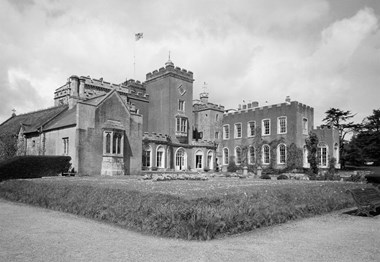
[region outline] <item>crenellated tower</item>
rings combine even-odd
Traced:
[[[174,63],[169,58],[164,67],[147,74],[145,84],[146,90],[150,97],[149,107],[148,132],[154,132],[168,134],[174,142],[187,144],[192,140],[193,117],[192,111],[193,109],[192,103],[193,97],[193,82],[194,80],[192,72],[174,66]]]

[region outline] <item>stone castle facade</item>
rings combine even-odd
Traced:
[[[199,99],[194,100],[193,91],[193,73],[175,66],[170,60],[163,67],[147,74],[144,82],[128,80],[120,84],[113,84],[100,79],[72,75],[64,85],[55,90],[54,97],[55,107],[21,115],[14,115],[0,126],[0,133],[8,133],[18,139],[18,154],[61,155],[68,155],[72,157],[72,166],[82,175],[120,175],[137,174],[145,170],[225,170],[232,160],[238,165],[250,165],[266,167],[283,168],[287,166],[288,149],[291,144],[303,151],[303,166],[308,167],[305,140],[311,130],[318,135],[320,141],[318,158],[321,167],[327,167],[330,158],[335,157],[339,161],[339,136],[335,129],[313,129],[314,113],[313,108],[287,98],[282,104],[260,106],[257,102],[241,105],[236,109],[225,110],[224,106],[209,102],[208,93],[202,92]]]

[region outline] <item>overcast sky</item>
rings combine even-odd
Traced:
[[[205,81],[211,102],[223,105],[227,108],[235,108],[244,101],[258,101],[260,105],[282,103],[288,95],[291,99],[315,107],[315,126],[320,125],[326,110],[335,107],[356,113],[355,121],[359,122],[380,106],[380,0],[268,0],[224,1],[220,0],[198,1],[163,0],[155,1],[97,0],[0,0],[0,123],[10,116],[14,107],[19,114],[53,106],[53,91],[64,84],[70,75],[87,76],[115,83],[134,78],[144,82],[146,73],[162,67],[168,59],[169,49],[174,65],[194,72],[194,98],[198,98]],[[143,31],[144,38],[136,42],[133,35]],[[136,59],[136,74],[133,68],[134,52]]]

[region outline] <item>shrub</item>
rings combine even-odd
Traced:
[[[267,174],[262,174],[260,178],[263,179],[271,179],[271,177]]]
[[[71,165],[70,163],[71,157],[67,156],[19,156],[7,160],[0,163],[0,181],[9,179],[30,178],[39,178],[45,176],[56,176],[63,172],[67,172]]]
[[[277,179],[278,180],[285,180],[289,179],[288,176],[287,176],[283,174],[282,174],[278,176]]]
[[[209,172],[210,170],[210,168],[206,167],[204,168],[204,172]]]
[[[239,169],[238,168],[234,160],[233,161],[233,157],[231,157],[229,163],[227,167],[227,171],[230,172],[235,172]]]

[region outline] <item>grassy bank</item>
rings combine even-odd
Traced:
[[[75,214],[115,224],[127,228],[162,236],[189,239],[210,239],[223,235],[233,234],[251,230],[261,227],[281,223],[298,218],[311,216],[353,206],[353,201],[350,195],[344,193],[347,189],[366,185],[362,184],[333,182],[285,182],[281,183],[273,181],[251,183],[238,180],[214,180],[203,182],[174,181],[157,183],[152,182],[132,180],[98,179],[58,179],[11,180],[0,183],[0,197],[11,200]]]

